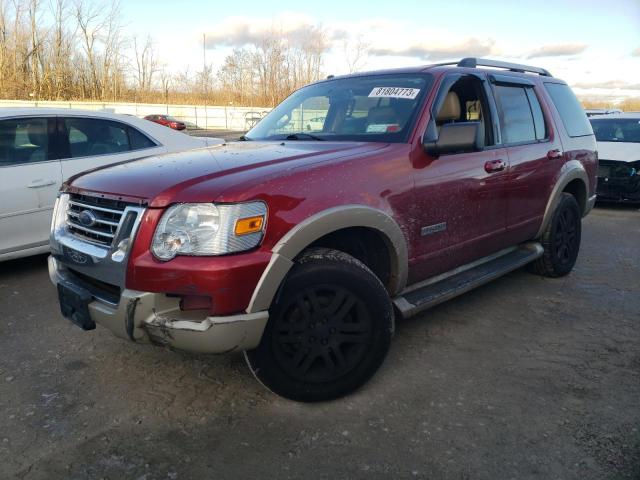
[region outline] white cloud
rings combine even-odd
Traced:
[[[571,56],[581,54],[587,49],[587,45],[583,44],[554,44],[540,47],[530,52],[527,56],[528,59],[544,57]]]
[[[491,39],[480,40],[475,38],[469,38],[459,43],[454,44],[430,43],[423,42],[406,46],[386,47],[376,47],[371,49],[370,54],[380,56],[397,56],[416,57],[424,60],[435,61],[447,59],[457,59],[465,57],[483,57],[488,56],[495,52],[495,41]]]

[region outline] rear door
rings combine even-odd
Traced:
[[[58,117],[58,130],[60,138],[60,147],[63,153],[61,157],[62,172],[65,180],[76,174],[102,166],[157,154],[164,153],[166,149],[137,129],[124,123],[105,119],[82,117]]]
[[[516,244],[530,239],[537,233],[545,211],[550,187],[563,162],[561,142],[553,128],[550,113],[540,100],[542,94],[534,82],[525,78],[495,74],[490,77],[498,113],[502,142],[507,148],[509,160],[507,207],[507,232],[511,243]]]
[[[48,239],[53,205],[62,182],[61,167],[54,148],[55,117],[25,117],[0,120],[0,255],[43,246],[48,243]]]

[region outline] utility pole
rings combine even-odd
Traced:
[[[204,91],[206,96],[205,76],[206,72],[206,33],[203,33],[203,62],[202,79],[202,83],[203,93]]]

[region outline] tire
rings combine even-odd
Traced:
[[[295,401],[311,402],[335,399],[351,393],[369,380],[382,363],[388,352],[394,329],[394,312],[388,293],[378,278],[360,261],[342,252],[324,248],[312,248],[303,253],[286,278],[270,309],[270,317],[259,345],[256,349],[244,353],[247,363],[254,375],[263,385],[276,394]]]
[[[574,196],[568,193],[562,193],[560,200],[549,223],[542,234],[541,241],[544,251],[542,256],[532,263],[532,272],[548,277],[559,277],[564,276],[571,272],[575,264],[579,251],[581,236],[581,210]]]

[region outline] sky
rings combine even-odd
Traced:
[[[234,47],[242,47],[251,39],[271,30],[291,35],[319,26],[327,33],[330,45],[322,68],[327,75],[349,73],[344,50],[352,48],[359,42],[368,46],[368,55],[360,70],[369,70],[426,64],[474,56],[519,62],[548,68],[554,76],[567,80],[577,94],[585,98],[597,97],[615,100],[640,96],[640,0],[474,0],[398,0],[391,2],[328,0],[309,2],[246,0],[239,2],[224,2],[208,0],[128,0],[121,4],[127,31],[132,35],[153,37],[161,61],[172,72],[189,70],[192,74],[203,68],[203,33],[206,37],[205,58],[215,71]]]

